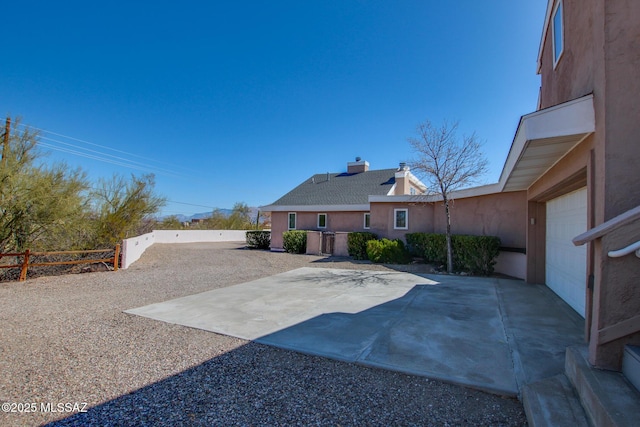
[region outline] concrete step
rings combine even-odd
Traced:
[[[571,383],[563,373],[525,386],[522,390],[522,401],[529,425],[533,427],[550,427],[562,426],[589,427],[588,421],[579,399]]]
[[[640,390],[640,346],[629,346],[629,345],[625,347],[623,357],[622,372],[629,382],[634,385],[637,390]]]
[[[565,363],[566,375],[575,389],[589,421],[593,426],[638,426],[640,421],[640,393],[627,381],[622,373],[595,369],[588,364],[587,350],[585,346],[567,347]]]

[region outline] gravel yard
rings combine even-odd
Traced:
[[[234,338],[126,314],[124,310],[245,282],[302,267],[387,269],[380,265],[310,256],[247,250],[237,243],[154,245],[131,268],[121,271],[38,278],[24,282],[0,282],[0,403],[0,426],[42,425],[192,425],[215,426],[244,425],[327,425],[331,426],[448,425],[518,426],[527,424],[520,402],[424,378],[349,364],[273,348]],[[418,272],[427,266],[409,265],[403,271]]]

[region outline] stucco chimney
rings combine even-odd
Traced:
[[[407,195],[411,193],[411,185],[409,181],[410,169],[405,162],[401,162],[398,169],[395,174],[395,183],[396,181],[395,195]]]
[[[355,162],[348,162],[347,165],[347,173],[358,173],[365,172],[369,170],[369,164],[367,161],[363,161],[360,157],[356,157]]]

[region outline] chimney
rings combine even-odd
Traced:
[[[348,162],[347,165],[347,173],[353,174],[358,173],[365,172],[369,170],[369,164],[367,161],[363,161],[360,157],[356,157],[354,162]]]
[[[401,162],[395,174],[395,183],[396,181],[395,195],[407,195],[411,193],[411,185],[409,181],[409,172],[410,168],[406,164],[405,162]]]

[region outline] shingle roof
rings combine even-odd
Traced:
[[[374,170],[358,173],[329,173],[313,175],[295,188],[272,204],[274,206],[334,205],[368,204],[368,195],[387,195],[389,191],[395,182],[395,175],[396,169],[384,169],[382,170]]]

